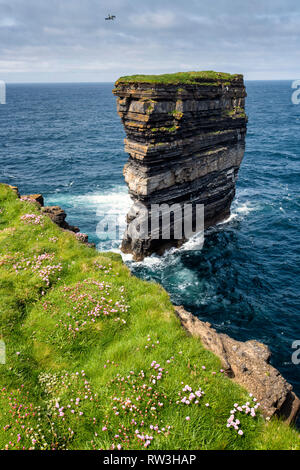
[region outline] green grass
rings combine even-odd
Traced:
[[[237,74],[233,74],[211,71],[193,71],[189,72],[181,72],[169,74],[153,75],[139,75],[125,76],[121,77],[117,80],[116,85],[124,83],[140,83],[163,84],[192,84],[215,85],[224,82],[227,84],[238,78],[242,78],[242,75]]]
[[[226,116],[234,118],[245,118],[246,116],[246,114],[244,108],[240,107],[236,107],[230,110],[227,110],[223,112],[223,115]]]
[[[151,132],[165,132],[163,133],[167,132],[170,133],[175,132],[178,128],[178,126],[174,125],[175,126],[167,127],[151,128]]]
[[[243,413],[238,413],[243,436],[238,435],[236,430],[225,427],[234,403],[242,404],[251,400],[246,392],[220,372],[220,362],[214,355],[204,349],[198,340],[187,335],[180,325],[167,294],[159,285],[142,281],[132,276],[117,254],[100,253],[79,243],[72,234],[62,231],[45,216],[34,220],[36,224],[20,218],[26,214],[41,215],[39,209],[31,203],[20,201],[8,187],[0,184],[0,336],[6,344],[7,356],[6,365],[0,365],[0,449],[110,449],[119,445],[126,449],[152,449],[299,449],[299,433],[279,421],[271,421],[267,425],[259,415],[252,417]],[[186,394],[181,390],[188,384],[194,391],[201,389],[205,392],[197,404],[183,404],[180,400]]]

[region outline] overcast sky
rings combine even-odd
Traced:
[[[9,82],[62,82],[115,81],[119,76],[140,73],[157,73],[193,70],[213,70],[244,74],[247,79],[300,79],[300,0],[95,0],[0,0],[0,79]],[[105,16],[109,13],[117,15],[116,21],[105,21]]]

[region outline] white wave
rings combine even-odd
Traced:
[[[226,224],[232,221],[233,220],[235,220],[238,216],[238,214],[236,213],[231,213],[229,217],[220,222],[216,224],[217,226],[220,225]]]
[[[156,265],[158,266],[163,264],[172,262],[172,257],[175,260],[174,254],[179,252],[188,251],[200,251],[203,247],[205,239],[205,235],[202,231],[185,242],[181,247],[177,248],[174,247],[168,250],[161,256],[156,255],[154,254],[146,258],[140,262],[135,262],[150,267]],[[242,203],[240,204],[236,201],[231,213],[228,218],[220,222],[214,226],[205,231],[205,233],[209,233],[212,230],[216,230],[216,227],[222,225],[227,224],[234,220],[238,218],[243,218],[253,211],[259,210],[259,207],[249,202]],[[131,255],[122,255],[124,262],[133,262]]]
[[[252,206],[248,203],[243,203],[235,209],[235,211],[237,214],[248,215],[251,211],[255,210],[255,207]]]
[[[53,196],[47,198],[47,203],[52,204],[57,204],[62,206],[71,206],[74,208],[90,210],[97,212],[106,213],[106,214],[113,213],[121,214],[125,216],[128,211],[131,204],[131,200],[126,187],[119,186],[112,189],[111,191],[88,193],[82,195],[62,194]]]
[[[158,269],[166,264],[170,266],[177,262],[177,259],[173,255],[179,250],[176,248],[172,248],[166,251],[165,251],[163,255],[158,255],[154,253],[150,256],[146,257],[141,261],[133,261],[133,254],[125,254],[121,252],[122,259],[126,263],[133,264],[137,266],[139,265],[144,266],[150,268],[154,267]]]
[[[130,254],[121,253],[123,261],[126,263],[133,263],[136,265],[143,265],[149,267],[157,266],[163,264],[165,260],[165,257],[167,253],[161,256],[154,254],[143,259],[145,260],[141,261],[135,261],[133,260],[133,256],[134,255]]]
[[[240,205],[237,200],[233,205],[232,208],[230,216],[217,224],[217,226],[227,224],[236,219],[242,219],[250,214],[251,212],[259,210],[259,206],[249,202],[241,203]]]
[[[121,256],[124,263],[125,263],[133,261],[133,256],[132,254],[124,253],[120,250],[117,250],[119,251],[115,251],[118,252]]]
[[[157,269],[161,268],[166,265],[171,266],[178,263],[179,260],[176,254],[185,251],[197,251],[201,250],[203,246],[204,240],[203,232],[200,232],[190,239],[188,240],[179,248],[173,247],[165,251],[162,255],[158,255],[154,253],[152,255],[145,258],[141,261],[134,261],[131,254],[127,254],[121,253],[122,258],[125,263],[133,263],[136,265],[142,265],[151,268],[156,267]]]
[[[183,244],[177,251],[198,251],[202,249],[204,244],[205,237],[203,232],[199,232],[192,237]]]

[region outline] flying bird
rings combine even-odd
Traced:
[[[117,17],[114,15],[110,15],[109,13],[108,17],[105,18],[105,20],[109,21],[107,20],[113,20]]]

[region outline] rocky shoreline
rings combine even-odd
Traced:
[[[180,306],[175,306],[175,311],[179,318],[182,325],[188,333],[200,339],[205,348],[211,351],[220,358],[223,367],[226,374],[235,381],[242,386],[260,401],[262,413],[267,419],[275,415],[280,417],[290,423],[295,422],[300,412],[300,401],[293,391],[293,387],[284,379],[277,369],[270,365],[271,352],[267,346],[255,340],[241,342],[233,339],[225,334],[219,333],[211,327],[210,323],[201,321],[193,315]]]
[[[290,424],[295,422],[300,412],[300,400],[293,391],[293,387],[283,378],[279,371],[269,364],[271,353],[267,346],[255,340],[240,342],[224,334],[217,333],[208,322],[203,322],[180,306],[174,306],[175,312],[187,333],[200,339],[204,347],[214,353],[221,361],[226,374],[252,394],[260,401],[262,414],[268,419],[274,416],[279,416]],[[63,230],[73,233],[77,239],[91,247],[96,246],[88,242],[88,236],[79,232],[79,228],[68,224],[65,211],[58,206],[44,206],[43,196],[39,194],[21,196],[17,187],[10,186],[22,200],[31,202],[39,206],[42,213],[46,215]]]

